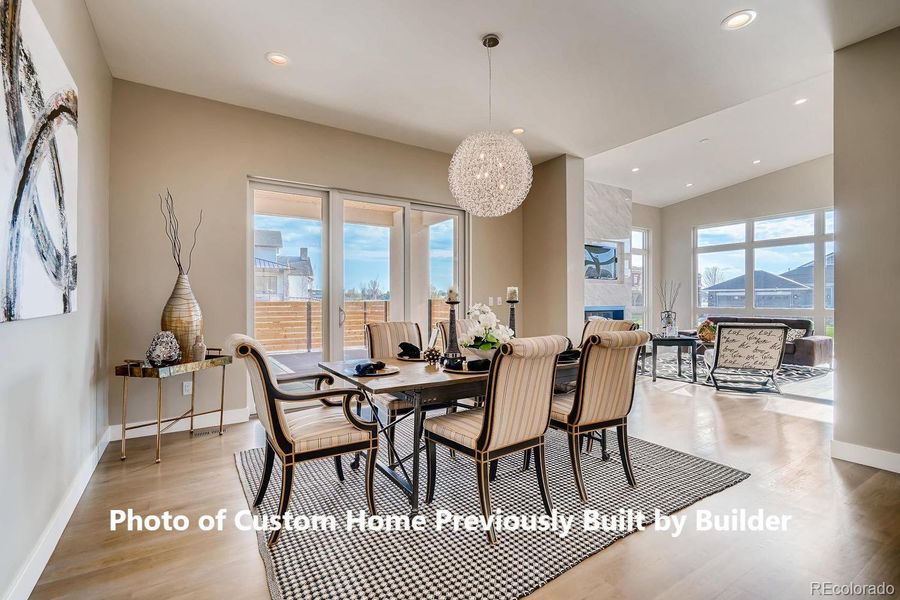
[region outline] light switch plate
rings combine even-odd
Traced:
[[[488,300],[488,304],[489,306],[493,306],[494,305],[494,301],[493,297],[489,297]]]
[[[186,381],[182,383],[183,393],[183,395],[187,396],[192,394],[192,382],[190,381]]]

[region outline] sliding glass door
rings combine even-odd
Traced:
[[[319,361],[361,358],[367,355],[364,332],[366,322],[409,320],[418,323],[426,343],[437,321],[449,318],[445,301],[449,287],[456,286],[464,299],[464,220],[462,211],[409,201],[324,189],[298,187],[252,181],[251,190],[252,249],[250,253],[252,296],[248,330],[268,349],[274,368],[281,372],[315,372]]]

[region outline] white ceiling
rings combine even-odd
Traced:
[[[486,56],[479,37],[497,31],[503,40],[494,53],[494,126],[505,129],[520,126],[528,130],[522,139],[536,163],[563,152],[589,157],[831,71],[833,49],[900,25],[900,0],[789,0],[692,0],[685,2],[650,0],[569,0],[565,1],[481,0],[264,0],[86,0],[111,71],[116,77],[448,152],[452,151],[463,136],[486,125]],[[720,30],[719,23],[727,14],[741,8],[755,8],[760,15],[750,27],[733,33]],[[265,52],[284,51],[292,62],[279,69],[265,62]]]
[[[815,158],[830,154],[833,150],[833,75],[829,73],[823,75],[585,159],[585,178],[633,190],[634,202],[656,206],[671,204]],[[800,98],[808,98],[807,102],[798,106],[793,102]],[[637,173],[631,172],[634,167],[641,169]]]

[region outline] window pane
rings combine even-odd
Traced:
[[[754,249],[755,262],[754,281],[754,306],[758,308],[812,308],[814,304],[814,280],[815,276],[814,251],[814,243]]]
[[[431,331],[437,322],[449,319],[449,306],[445,302],[450,287],[459,284],[455,277],[457,265],[460,259],[456,242],[456,235],[459,230],[459,217],[451,214],[415,208],[410,210],[410,318],[419,324],[423,337],[423,341],[429,339]],[[460,307],[458,314],[465,312]]]
[[[323,245],[322,199],[316,196],[256,189],[254,195],[254,337],[263,344],[272,358],[277,372],[313,373],[319,371],[324,327],[322,305]]]
[[[834,338],[834,317],[825,317],[825,335]]]
[[[698,270],[697,275],[699,307],[745,307],[745,250],[739,250],[721,252],[701,253],[697,255]]]
[[[631,237],[631,243],[632,249],[645,249],[645,243],[644,236],[645,232],[641,230],[633,230]]]
[[[831,309],[835,308],[834,299],[834,290],[835,246],[834,242],[825,242],[825,307]]]
[[[641,254],[631,255],[631,267],[630,271],[631,285],[632,306],[638,308],[643,307],[645,302],[644,295],[644,268],[643,266],[644,258]]]
[[[698,228],[697,233],[697,246],[707,246],[734,243],[740,243],[745,241],[746,227],[744,223],[735,224],[712,227]]]
[[[756,221],[754,225],[754,240],[764,240],[777,239],[802,236],[810,236],[814,234],[814,213],[796,215]]]
[[[834,233],[834,211],[830,210],[825,212],[825,233],[828,234]]]

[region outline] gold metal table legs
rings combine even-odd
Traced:
[[[219,435],[224,435],[224,413],[225,379],[226,370],[223,364],[222,371],[219,408],[197,413],[195,404],[196,394],[196,372],[191,373],[192,390],[191,395],[191,408],[179,416],[166,419],[162,418],[162,395],[163,378],[157,378],[156,418],[155,422],[151,422],[127,426],[128,390],[128,376],[123,376],[122,409],[121,440],[121,460],[126,460],[126,444],[127,432],[134,429],[156,425],[156,443],[155,463],[161,462],[161,437],[163,433],[178,422],[187,417],[190,419],[189,432],[193,436],[195,429],[195,417],[219,412],[219,420],[218,431]]]

